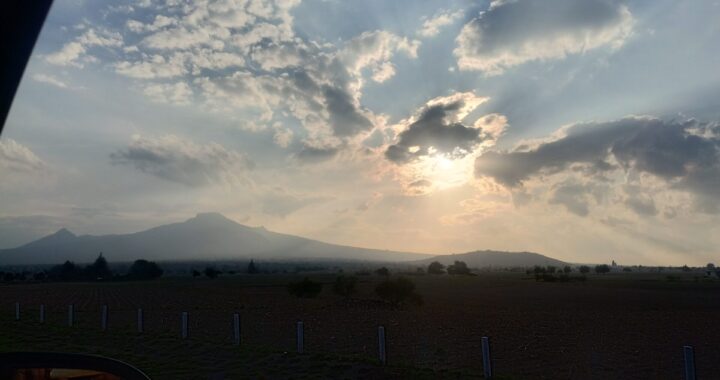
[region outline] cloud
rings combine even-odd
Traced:
[[[424,20],[422,27],[418,32],[418,35],[425,37],[432,37],[440,33],[440,29],[445,26],[450,25],[463,16],[463,11],[460,10],[452,12],[448,10],[444,10],[439,12],[432,17]]]
[[[32,75],[32,79],[38,82],[43,83],[49,84],[60,88],[68,88],[68,85],[64,82],[52,76],[45,74],[44,74],[38,73],[40,74],[36,74]]]
[[[320,147],[316,147],[305,145],[299,152],[295,154],[295,158],[301,163],[308,164],[313,164],[323,162],[331,159],[336,156],[338,152],[338,148],[325,147],[327,148]]]
[[[95,57],[85,56],[89,48],[93,47],[116,48],[123,46],[122,36],[117,32],[101,29],[89,28],[72,41],[67,43],[58,51],[45,56],[46,61],[54,65],[67,66],[83,67],[84,62],[93,61]]]
[[[481,13],[466,24],[456,39],[457,46],[454,53],[458,60],[458,67],[462,70],[479,70],[488,75],[500,74],[506,69],[529,61],[559,59],[571,54],[575,54],[602,47],[618,48],[624,44],[632,31],[634,20],[628,8],[615,0],[589,0],[585,1],[565,0],[523,0],[511,1],[497,0],[492,2],[488,10]]]
[[[17,173],[33,173],[46,170],[48,165],[28,148],[14,140],[8,138],[0,139],[0,173],[14,172]]]
[[[111,162],[116,165],[128,165],[144,173],[169,181],[193,187],[198,187],[213,184],[231,184],[245,183],[249,181],[246,176],[247,172],[253,168],[254,164],[246,155],[227,149],[216,143],[201,144],[173,135],[167,135],[157,138],[148,138],[135,135],[130,146],[111,154]]]
[[[399,164],[407,163],[424,156],[440,155],[451,158],[461,158],[473,152],[477,146],[489,137],[478,125],[468,126],[462,124],[462,119],[488,98],[477,97],[472,93],[459,93],[452,96],[433,99],[420,110],[417,116],[410,121],[406,128],[399,133],[396,143],[388,147],[385,152],[385,157],[389,160]],[[488,122],[483,119],[482,124]]]
[[[696,207],[707,212],[716,212],[712,206],[720,199],[720,128],[719,123],[704,123],[693,119],[682,121],[664,120],[651,117],[628,117],[614,121],[574,124],[558,131],[552,138],[529,144],[525,144],[509,151],[488,151],[479,156],[475,163],[476,177],[491,177],[497,182],[510,188],[517,188],[533,178],[564,173],[568,176],[575,176],[613,183],[620,177],[625,183],[635,183],[647,177],[645,181],[653,181],[667,191],[684,191],[695,195]],[[657,213],[655,202],[646,194],[640,194],[635,189],[626,195],[625,204],[637,213],[643,215],[653,215]],[[582,208],[569,192],[572,188],[560,193],[557,201],[567,206],[569,202],[574,202],[573,213],[582,214]],[[646,192],[652,187],[647,183],[644,187]]]
[[[143,91],[145,95],[155,102],[181,105],[185,105],[190,103],[193,94],[191,88],[186,84],[182,82],[178,82],[173,84],[149,84]]]
[[[265,191],[262,197],[262,212],[271,216],[284,217],[307,206],[328,201],[331,198],[319,196],[308,196],[293,194],[282,188],[275,188],[269,191]]]

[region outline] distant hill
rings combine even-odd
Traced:
[[[495,268],[502,267],[531,267],[536,265],[545,266],[549,265],[558,266],[568,265],[565,262],[536,253],[528,252],[508,252],[484,250],[486,251],[476,251],[462,254],[440,255],[424,259],[417,261],[418,264],[426,265],[434,261],[437,261],[445,265],[452,264],[455,260],[464,261],[470,268],[478,268],[491,267]]]
[[[202,213],[184,222],[164,225],[140,232],[128,234],[93,236],[89,235],[77,236],[64,228],[53,234],[16,248],[0,250],[0,265],[55,264],[70,260],[80,263],[93,261],[101,251],[109,261],[130,261],[141,258],[152,260],[204,260],[227,259],[320,259],[391,261],[405,261],[421,259],[429,255],[361,248],[330,244],[314,240],[269,231],[262,227],[249,227],[235,222],[217,213]]]

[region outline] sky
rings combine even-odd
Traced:
[[[720,257],[720,0],[643,0],[347,1],[325,0],[117,1],[55,0],[30,60],[0,140],[0,248],[13,247],[65,227],[78,234],[128,233],[189,218],[200,212],[219,212],[240,223],[338,244],[437,254],[458,253],[482,249],[536,252],[571,262],[659,265],[703,265]]]

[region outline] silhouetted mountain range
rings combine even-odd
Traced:
[[[536,253],[528,252],[511,252],[486,250],[484,251],[477,251],[460,254],[440,255],[420,260],[417,262],[424,265],[437,261],[445,265],[453,264],[454,260],[463,261],[471,268],[496,267],[502,268],[505,267],[529,267],[537,265],[542,266],[552,265],[558,267],[568,265],[565,262]]]
[[[235,222],[218,213],[202,213],[184,222],[164,225],[136,233],[98,236],[88,235],[78,236],[64,228],[52,234],[16,248],[0,250],[0,265],[57,264],[69,260],[80,263],[92,262],[101,251],[108,260],[117,262],[130,261],[141,258],[151,260],[221,260],[244,259],[277,260],[322,259],[412,262],[425,264],[436,260],[448,265],[455,260],[463,260],[471,267],[506,266],[560,265],[565,263],[534,253],[524,252],[518,253],[490,251],[480,251],[463,254],[443,256],[362,248],[330,244],[305,238],[268,231],[262,227],[249,227]]]
[[[255,258],[260,259],[323,259],[397,261],[415,260],[429,255],[352,247],[331,244],[295,236],[271,232],[262,227],[249,227],[235,222],[218,213],[202,213],[184,222],[164,225],[140,232],[128,234],[94,236],[90,235],[77,236],[64,228],[50,235],[16,248],[0,250],[0,265],[17,264],[54,264],[69,260],[79,262],[92,262],[101,251],[109,261],[130,261],[141,258],[152,260],[202,260]]]

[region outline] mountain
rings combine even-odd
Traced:
[[[184,222],[164,225],[140,232],[128,234],[93,236],[89,235],[77,236],[64,228],[53,234],[16,248],[0,250],[0,265],[55,264],[70,260],[80,263],[93,261],[101,251],[110,261],[130,261],[141,258],[152,260],[204,260],[227,259],[319,259],[398,261],[416,260],[429,256],[420,254],[342,246],[269,231],[262,227],[249,227],[235,222],[217,213],[202,213]]]
[[[542,266],[552,265],[558,267],[568,265],[565,262],[536,253],[528,252],[509,252],[484,250],[486,251],[476,251],[462,254],[440,255],[420,260],[416,262],[421,265],[426,265],[434,261],[437,261],[445,265],[453,264],[456,260],[465,262],[470,268],[496,267],[529,267],[537,265]]]

